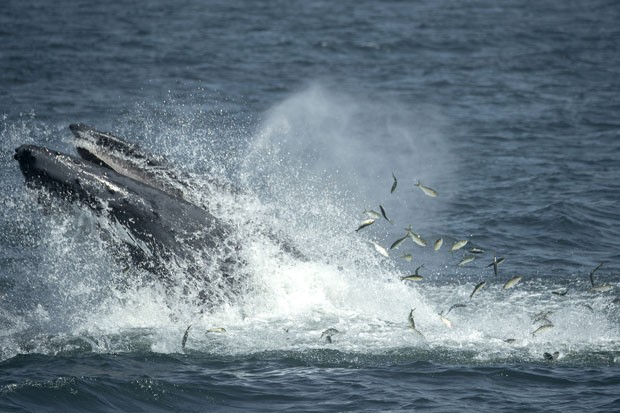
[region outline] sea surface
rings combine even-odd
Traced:
[[[608,0],[504,1],[479,0],[365,1],[56,1],[4,0],[0,17],[0,412],[310,411],[611,412],[620,410],[620,3]],[[199,186],[217,178],[236,190],[193,194],[193,202],[208,200],[218,218],[237,227],[244,264],[242,293],[211,306],[201,306],[135,268],[125,266],[98,230],[101,219],[78,207],[53,207],[41,192],[27,188],[13,155],[19,144],[31,143],[74,154],[70,123],[84,123],[118,135],[166,158]],[[277,234],[301,253],[291,254],[265,233]],[[380,212],[373,224],[356,232],[368,210]],[[503,286],[514,276],[523,277],[511,289]],[[460,240],[469,241],[462,249],[449,251]],[[418,234],[389,249],[409,232]],[[435,189],[437,197],[428,196],[421,186]],[[421,281],[400,281],[417,272]]]

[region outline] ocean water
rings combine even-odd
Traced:
[[[620,6],[614,1],[488,1],[351,2],[151,1],[135,5],[119,2],[7,0],[0,17],[0,411],[507,411],[620,411],[620,26]],[[45,195],[26,188],[13,153],[17,146],[29,142],[74,154],[69,123],[83,122],[132,140],[154,153],[163,154],[203,191],[190,194],[192,202],[209,202],[215,215],[238,228],[245,276],[243,294],[206,309],[137,270],[125,267],[97,230],[101,222],[88,211],[39,202]],[[424,248],[407,239],[397,248],[388,249],[410,227],[428,243]],[[357,232],[367,210],[381,210],[388,216]],[[304,256],[289,255],[267,232],[290,241]],[[214,176],[240,191],[206,191]],[[601,263],[593,277],[596,286],[609,285],[608,291],[593,291],[589,275]],[[415,183],[436,189],[438,197],[428,197]],[[518,285],[504,290],[504,282],[521,275]],[[495,256],[504,258],[495,275],[491,264]],[[400,281],[417,270],[422,281]],[[448,251],[458,240],[469,241],[461,250]],[[386,258],[375,249],[373,242],[390,251]],[[436,252],[432,245],[440,237],[444,245]],[[407,321],[413,308],[416,330]],[[458,266],[470,254],[476,260]]]

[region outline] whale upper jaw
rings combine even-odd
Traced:
[[[75,137],[74,144],[79,155],[84,159],[115,171],[120,174],[154,187],[175,196],[182,197],[183,193],[183,187],[187,185],[180,180],[166,160],[162,157],[151,154],[141,149],[139,145],[127,141],[110,133],[99,131],[90,126],[82,124],[71,124],[70,129]]]

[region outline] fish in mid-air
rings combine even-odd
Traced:
[[[468,242],[468,240],[461,240],[455,242],[450,249],[450,252],[453,252],[458,250],[464,247]]]
[[[474,295],[485,286],[486,282],[484,280],[476,285],[474,289],[470,295],[470,299],[473,298]]]
[[[599,268],[603,266],[604,263],[602,262],[594,268],[589,274],[589,277],[591,282],[591,286],[593,287],[595,286],[594,279],[594,274]]]
[[[184,351],[186,344],[188,338],[189,330],[191,329],[192,325],[190,324],[185,331],[183,337],[182,336],[182,341],[181,346]]]
[[[419,281],[423,279],[423,277],[419,274],[419,270],[424,267],[424,265],[420,265],[415,269],[414,274],[409,275],[401,277],[401,280],[405,281]]]
[[[357,229],[354,231],[358,232],[364,228],[365,228],[373,224],[377,220],[374,218],[370,218],[361,222]]]
[[[476,258],[473,256],[466,256],[462,258],[457,265],[459,266],[463,266],[474,261]]]
[[[445,315],[449,314],[453,309],[458,308],[463,308],[467,305],[458,303],[453,305],[445,312]]]
[[[443,244],[443,238],[438,238],[434,243],[433,247],[434,251],[439,251]]]
[[[394,193],[397,187],[397,178],[396,178],[394,173],[392,171],[393,183],[391,187],[390,193]]]
[[[522,277],[523,276],[515,276],[511,278],[503,285],[503,289],[508,289],[513,287],[521,281]]]
[[[421,184],[422,183],[418,180],[416,184],[415,182],[415,186],[419,187],[424,193],[426,195],[433,198],[438,196],[438,193],[433,189],[429,187],[427,187]]]
[[[413,315],[415,308],[412,308],[410,312],[408,318],[410,328],[423,338],[425,339],[424,335],[416,328],[415,321]]]
[[[439,316],[440,316],[440,320],[449,328],[453,328],[453,323],[442,313],[440,313]]]
[[[368,241],[374,246],[376,251],[381,255],[387,258],[389,258],[389,254],[387,250],[388,249],[386,249],[377,243],[373,241]]]
[[[532,331],[532,336],[536,336],[536,335],[549,330],[553,328],[554,326],[553,324],[549,323],[547,324],[545,324],[539,327],[533,332]]]
[[[422,247],[426,247],[427,243],[420,235],[412,231],[411,226],[408,227],[404,230],[408,232],[407,233],[416,244]]]
[[[409,236],[409,234],[407,233],[401,238],[400,238],[393,242],[391,246],[390,245],[390,249],[395,249],[399,247]]]
[[[415,274],[410,274],[412,275],[408,275],[400,277],[401,281],[419,281],[423,279],[423,277],[419,275]]]
[[[392,222],[388,217],[384,208],[382,205],[379,205],[380,210],[383,217],[385,219],[389,222],[392,223]]]
[[[501,256],[500,258],[494,257],[493,261],[489,264],[488,263],[487,267],[491,267],[492,266],[494,271],[494,275],[497,276],[498,274],[498,267],[504,260],[503,256],[502,258]]]

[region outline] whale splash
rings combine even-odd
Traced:
[[[496,277],[487,265],[492,259],[487,238],[468,235],[465,223],[457,225],[441,209],[450,208],[451,179],[411,172],[409,151],[400,151],[404,161],[376,170],[381,158],[367,154],[360,166],[364,173],[340,186],[352,165],[345,159],[331,176],[316,179],[337,154],[319,152],[338,140],[338,136],[322,136],[315,146],[312,131],[324,125],[333,133],[348,128],[332,118],[329,98],[325,114],[300,115],[317,100],[315,90],[294,97],[269,113],[242,161],[240,187],[199,177],[183,168],[174,168],[173,162],[152,154],[150,175],[128,178],[132,157],[87,158],[83,153],[78,160],[96,165],[100,174],[118,168],[117,174],[145,186],[144,180],[162,183],[157,191],[211,213],[230,245],[229,254],[236,261],[231,271],[237,285],[231,288],[243,292],[232,299],[223,294],[231,289],[227,281],[211,285],[219,303],[204,313],[189,263],[199,258],[191,256],[169,260],[172,255],[161,254],[159,269],[140,264],[142,256],[133,257],[128,243],[140,241],[131,231],[82,206],[76,216],[96,216],[96,237],[81,240],[84,246],[100,236],[117,238],[112,258],[124,257],[130,265],[112,266],[113,282],[103,285],[107,295],[83,301],[96,304],[94,311],[79,311],[64,332],[87,338],[93,351],[132,350],[146,342],[147,349],[160,352],[179,352],[186,331],[185,349],[226,354],[280,350],[335,349],[350,354],[390,352],[400,357],[452,358],[463,361],[542,359],[542,354],[560,352],[560,359],[599,357],[606,359],[618,349],[617,310],[613,292],[591,292],[587,277],[567,275],[543,277],[534,269],[523,267],[519,274],[515,257],[508,254]],[[409,224],[429,242],[425,249],[407,239],[386,258],[375,251],[371,240],[387,249]],[[79,151],[94,153],[96,130],[78,124],[71,129],[84,136],[84,143],[77,136],[71,145]],[[381,203],[395,226],[382,218],[360,232],[355,233],[366,207],[378,210]],[[480,246],[488,252],[472,263],[456,266],[469,250]],[[415,187],[416,177],[439,192],[439,199],[431,198]],[[60,239],[50,252],[62,252],[62,243],[74,244],[70,234],[53,234],[51,240]],[[280,233],[302,251],[301,257],[286,251],[278,240]],[[43,321],[55,316],[44,301],[35,313]],[[420,282],[400,281],[422,263]],[[468,238],[471,244],[455,252],[448,252],[450,244]],[[503,289],[504,282],[516,274],[524,277],[514,288]],[[602,268],[594,280],[601,283],[616,283]],[[85,294],[96,284],[72,285],[71,291]],[[215,248],[214,274],[219,274],[220,250]],[[442,235],[444,244],[436,253],[430,246]],[[398,178],[398,189],[391,195],[392,171]],[[329,344],[321,333],[337,329]],[[407,319],[408,313],[415,317],[416,335]],[[348,144],[353,156],[365,148]],[[389,126],[399,134],[413,128]],[[42,351],[60,348],[46,341]],[[472,291],[484,279],[487,284],[473,295]],[[402,258],[409,251],[414,256],[411,263]],[[439,158],[433,146],[422,147]],[[150,162],[134,158],[138,167]],[[309,147],[310,169],[304,162]],[[296,148],[296,139],[302,140],[302,148]],[[98,264],[108,263],[105,255]]]

